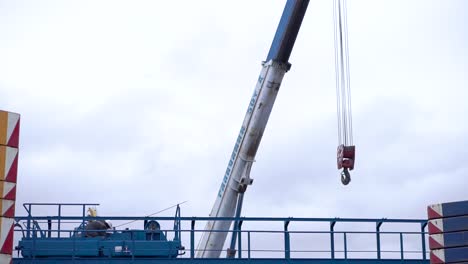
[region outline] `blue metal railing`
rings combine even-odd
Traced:
[[[58,207],[57,216],[33,216],[31,205],[48,205],[50,204],[25,204],[28,215],[15,217],[18,227],[25,227],[15,229],[22,238],[32,239],[31,255],[35,256],[34,244],[41,239],[54,238],[68,239],[72,240],[74,245],[79,237],[77,234],[80,230],[62,227],[73,225],[79,226],[92,220],[127,221],[136,221],[145,222],[154,220],[166,224],[161,230],[165,237],[169,234],[174,234],[174,240],[180,241],[186,247],[180,258],[196,259],[196,248],[195,242],[204,230],[196,229],[197,224],[211,220],[238,222],[237,229],[228,231],[222,230],[216,230],[212,232],[226,232],[237,237],[235,258],[242,259],[270,258],[274,256],[282,259],[313,258],[315,253],[320,253],[320,258],[335,259],[361,259],[365,255],[373,254],[372,259],[381,260],[390,259],[382,254],[393,254],[392,259],[408,260],[407,259],[427,260],[426,243],[427,235],[425,231],[427,220],[410,219],[332,218],[276,218],[256,217],[222,218],[200,217],[181,217],[178,209],[175,217],[135,217],[131,216],[117,217],[113,216],[105,217],[89,217],[85,215],[85,206],[94,206],[98,204],[52,204]],[[361,236],[375,236],[374,246],[358,250],[355,238]],[[81,213],[77,216],[63,216],[61,209],[65,206],[81,207]],[[303,226],[310,223],[327,224],[327,228],[318,230]],[[361,224],[374,225],[374,230],[350,230]],[[412,227],[411,231],[399,231],[395,225],[392,229],[392,224],[404,224]],[[263,236],[276,236],[274,240],[265,240],[270,243],[254,241]],[[137,232],[139,229],[125,230],[109,229],[108,233],[123,232]],[[384,243],[383,238],[390,238],[396,238],[394,242],[389,244],[396,249],[388,250],[389,243]],[[419,242],[413,239],[412,243],[404,242],[410,237],[420,236]],[[135,244],[135,239],[132,235],[128,243]],[[382,231],[382,226],[388,227],[389,231]],[[310,241],[297,239],[306,236]],[[309,239],[319,235],[320,239]],[[75,246],[71,255],[75,256]],[[132,251],[127,255],[133,258]],[[411,255],[416,257],[409,258],[405,255]],[[336,230],[338,225],[342,230]],[[298,245],[304,247],[298,249]],[[247,229],[242,227],[248,225]],[[297,257],[302,254],[306,256]]]
[[[349,259],[348,253],[364,253],[374,252],[376,255],[375,259],[382,259],[382,252],[388,252],[399,253],[400,259],[404,260],[404,253],[420,253],[420,259],[426,260],[426,233],[422,228],[427,223],[423,220],[387,219],[383,222],[392,223],[417,223],[421,224],[421,231],[408,232],[390,231],[380,231],[381,224],[377,224],[376,231],[337,231],[333,229],[337,222],[354,223],[368,223],[370,222],[381,223],[382,219],[350,219],[288,218],[241,218],[237,219],[225,218],[218,218],[217,221],[230,220],[238,220],[245,223],[252,222],[261,222],[265,227],[278,222],[283,222],[285,230],[249,229],[232,230],[228,232],[238,235],[237,246],[237,253],[236,258],[246,258],[251,259],[253,254],[261,252],[266,253],[282,253],[284,259],[291,259],[291,253],[330,253],[329,258],[333,259],[337,259],[336,253],[342,253],[344,259]],[[180,233],[188,233],[189,242],[190,246],[187,250],[190,258],[195,258],[195,241],[197,234],[201,234],[203,230],[195,229],[195,226],[198,221],[203,221],[212,220],[212,218],[198,217],[180,217],[178,220],[173,217],[59,217],[17,217],[16,220],[20,223],[25,220],[32,222],[30,230],[26,229],[26,235],[34,241],[46,238],[46,233],[53,233],[53,237],[65,239],[68,238],[76,240],[78,231],[74,229],[51,229],[47,230],[39,229],[41,224],[52,222],[58,224],[59,220],[62,225],[65,223],[70,224],[73,222],[79,225],[82,221],[95,220],[145,220],[170,221],[179,220],[183,223],[189,221],[191,229],[181,229]],[[294,250],[291,245],[292,237],[297,234],[314,235],[329,235],[330,250],[317,250],[312,248],[309,250]],[[260,249],[255,247],[252,242],[252,237],[261,234],[275,234],[283,237],[283,249],[276,249],[272,248]],[[376,235],[376,249],[367,251],[349,250],[349,238],[352,235]],[[288,230],[291,223],[298,222],[321,222],[324,221],[329,221],[331,229],[326,231],[320,230],[313,231],[311,230],[302,230],[294,231]],[[399,242],[399,251],[386,251],[382,249],[381,240],[383,236],[398,236]],[[413,251],[405,249],[404,238],[411,235],[418,235],[422,237],[420,251]],[[340,235],[342,238],[342,250],[338,250],[336,240]],[[169,230],[161,230],[165,236],[175,231],[171,229]],[[109,230],[110,233],[127,231],[129,230]],[[222,230],[216,230],[213,232],[227,232]],[[176,239],[181,239],[182,235],[178,235]],[[130,243],[136,243],[133,238]],[[246,236],[246,240],[241,239]]]

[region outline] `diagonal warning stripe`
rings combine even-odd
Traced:
[[[459,264],[464,263],[468,263],[468,247],[464,247],[447,248],[432,250],[430,254],[430,263],[433,264],[455,263]]]
[[[442,208],[442,204],[435,204],[427,207],[428,218],[431,219],[442,218],[443,214]]]
[[[445,263],[445,254],[444,250],[432,250],[430,254],[430,263],[433,264],[441,264]]]
[[[452,217],[446,218],[432,219],[428,221],[428,231],[430,235],[434,234],[454,232],[463,231],[468,231],[468,215],[464,216]]]
[[[16,183],[13,183],[4,181],[0,181],[0,198],[3,199],[12,200],[16,200]]]
[[[7,254],[1,254],[0,252],[0,263],[5,264],[11,264],[12,262],[12,256]]]
[[[1,199],[0,202],[0,207],[1,217],[3,217],[14,218],[15,206],[15,201]]]
[[[444,239],[443,234],[434,234],[429,236],[429,246],[431,250],[433,249],[437,249],[444,248]]]
[[[0,110],[0,145],[4,145],[14,147],[18,147],[19,143],[20,116],[19,114],[3,111]]]
[[[16,148],[8,147],[4,146],[0,146],[0,180],[16,183],[17,178],[18,154],[18,149]]]
[[[429,246],[431,250],[437,249],[463,247],[468,247],[468,231],[461,231],[459,232],[454,232],[438,234],[433,234],[429,236]],[[467,255],[468,257],[468,253],[467,251]]]
[[[428,206],[427,210],[429,219],[445,218],[450,217],[454,217],[468,215],[468,200],[466,201],[461,201],[451,202],[439,204],[435,204]]]
[[[19,129],[20,131],[20,115],[15,113],[8,112],[0,110],[0,264],[11,264],[12,261],[14,226],[15,202],[16,196],[16,187],[18,163]]]
[[[14,222],[13,218],[10,218],[0,217],[0,253],[7,254],[12,254],[13,248],[13,222]]]

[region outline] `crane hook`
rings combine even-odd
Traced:
[[[351,179],[349,171],[347,168],[344,168],[342,172],[341,173],[341,181],[343,185],[348,185],[350,183]]]

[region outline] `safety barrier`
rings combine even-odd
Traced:
[[[51,205],[49,204],[26,204],[28,216],[16,217],[16,226],[17,238],[30,240],[32,245],[27,254],[22,254],[29,258],[35,258],[40,252],[33,246],[43,239],[60,238],[63,243],[69,243],[73,245],[66,254],[76,261],[76,251],[83,240],[79,235],[82,230],[76,228],[88,221],[110,220],[116,226],[127,225],[131,228],[115,228],[106,230],[107,234],[135,233],[144,231],[143,224],[152,221],[158,221],[161,227],[160,232],[170,241],[179,240],[184,247],[178,248],[175,256],[169,254],[167,258],[173,258],[196,261],[196,243],[204,230],[196,228],[211,220],[222,221],[234,221],[236,229],[228,231],[216,230],[212,232],[226,232],[237,237],[234,259],[251,261],[268,259],[286,261],[300,260],[357,261],[371,260],[375,262],[402,261],[428,263],[426,244],[427,246],[426,220],[410,219],[367,219],[345,218],[275,218],[253,217],[227,218],[195,217],[134,217],[130,216],[120,217],[87,217],[85,211],[87,206],[97,206],[97,204],[52,204],[58,208],[58,214],[54,216],[32,216],[31,205]],[[139,243],[135,235],[130,235],[126,242],[127,247],[118,247],[118,252],[105,253],[106,260],[126,258],[135,262],[146,260],[138,257],[153,252],[159,259],[164,258],[165,252],[174,252],[175,248],[138,248],[131,246]],[[64,216],[61,212],[64,206],[77,206],[81,208],[81,216]],[[28,263],[23,256],[16,255],[13,263]],[[222,259],[226,259],[226,251],[222,250]],[[49,248],[50,252],[63,249]],[[97,255],[95,259],[99,263]]]

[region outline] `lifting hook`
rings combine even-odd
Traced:
[[[343,185],[348,185],[350,183],[351,179],[349,171],[347,168],[344,168],[342,172],[341,173],[341,181]]]
[[[349,170],[353,170],[354,168],[355,154],[355,146],[346,146],[342,144],[338,146],[337,151],[337,168],[339,169],[343,169],[341,173],[341,181],[344,185],[348,185],[351,180],[350,174]]]

